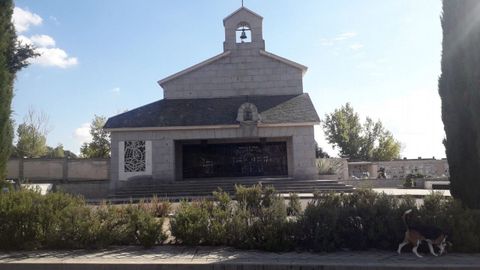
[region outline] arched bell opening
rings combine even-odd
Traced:
[[[248,43],[252,42],[252,35],[250,26],[247,23],[243,22],[239,24],[236,30],[236,43]]]

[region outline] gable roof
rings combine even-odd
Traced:
[[[190,67],[178,72],[156,82],[160,85],[161,85],[166,82],[198,69],[211,63],[223,58],[227,56],[231,53],[230,51],[226,51],[222,53],[203,61]]]
[[[227,56],[231,54],[231,51],[226,51],[222,53],[201,62],[183,70],[173,74],[165,78],[158,81],[157,82],[160,86],[169,81],[194,71],[210,64]],[[298,69],[302,70],[302,75],[307,71],[308,67],[287,59],[266,51],[264,50],[259,50],[260,55],[267,57]]]
[[[253,103],[257,108],[261,118],[261,123],[268,124],[307,123],[319,123],[319,118],[311,101],[307,93],[296,95],[262,96],[243,96],[223,98],[197,99],[163,99],[118,115],[110,118],[103,128],[110,129],[141,128],[164,127],[210,126],[215,125],[235,125],[239,123],[236,121],[238,109],[245,102]]]
[[[241,7],[223,19],[223,23],[224,22],[237,13],[243,10],[255,16],[261,18],[259,19],[263,19],[263,17],[249,9],[243,6]]]

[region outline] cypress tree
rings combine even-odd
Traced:
[[[15,75],[19,70],[28,65],[27,60],[32,57],[37,56],[32,47],[28,45],[23,45],[18,42],[12,20],[13,8],[13,4],[12,0],[0,0],[0,182],[4,180],[6,176],[6,165],[11,152],[13,133],[13,126],[11,118],[11,104],[13,96],[13,84],[15,79]]]
[[[442,118],[446,135],[446,152],[450,170],[451,192],[454,197],[460,199],[465,206],[472,208],[480,208],[480,68],[480,0],[467,0],[457,1],[443,0],[443,13],[441,18],[443,33],[441,68],[442,72],[439,82],[439,92],[442,102]]]
[[[10,154],[13,134],[13,129],[10,117],[11,111],[11,104],[13,93],[13,86],[14,74],[11,73],[8,67],[9,55],[14,47],[13,43],[15,39],[15,34],[13,26],[11,22],[12,12],[12,1],[0,0],[0,181],[6,178],[6,163],[8,160]]]

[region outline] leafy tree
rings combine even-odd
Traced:
[[[53,158],[65,158],[63,157],[70,158],[77,158],[77,155],[72,152],[68,150],[65,150],[63,145],[62,144],[58,144],[57,147],[53,147],[47,146],[47,153],[42,157]]]
[[[393,136],[389,131],[385,131],[379,136],[378,143],[378,147],[374,148],[372,152],[372,159],[375,160],[391,160],[394,158],[398,158],[401,149],[401,145],[400,144]]]
[[[361,124],[359,115],[355,112],[350,104],[346,102],[346,105],[325,116],[323,123],[323,127],[328,141],[334,147],[338,147],[340,151],[340,156],[352,160],[365,160],[369,161],[378,160],[392,160],[399,157],[401,145],[393,136],[389,131],[385,129],[380,121],[375,122],[371,119],[367,117],[365,123]]]
[[[12,0],[2,0],[0,3],[0,182],[4,180],[6,176],[6,165],[10,154],[13,136],[13,124],[11,118],[11,104],[13,96],[13,86],[16,73],[20,70],[28,65],[27,59],[38,55],[31,46],[21,44],[17,39],[14,27],[12,22],[13,4]]]
[[[443,14],[441,18],[443,33],[441,68],[442,72],[439,82],[439,92],[442,102],[442,118],[446,135],[444,142],[450,171],[451,191],[453,196],[460,199],[467,206],[473,208],[480,208],[480,181],[478,169],[480,165],[480,92],[479,88],[480,70],[480,22],[479,17],[480,1],[475,0],[447,1],[443,0]]]
[[[59,144],[58,146],[54,148],[49,146],[47,146],[47,152],[45,156],[45,157],[54,158],[61,158],[65,157],[65,151],[62,144]]]
[[[82,157],[87,158],[106,158],[110,157],[110,136],[109,132],[105,131],[103,128],[106,122],[106,117],[100,116],[95,115],[95,116],[90,125],[90,133],[92,136],[92,141],[88,143],[84,143],[80,149]]]
[[[317,142],[315,142],[315,150],[316,158],[330,158],[329,154],[322,149],[323,148],[319,146]]]
[[[18,142],[16,146],[17,152],[20,157],[25,157],[32,158],[45,156],[47,154],[48,150],[46,143],[47,135],[49,131],[48,124],[48,116],[43,112],[39,114],[32,109],[30,109],[27,115],[24,119],[24,122],[18,126],[17,131]]]

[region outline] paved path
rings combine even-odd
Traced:
[[[84,250],[66,251],[42,251],[22,252],[0,253],[0,269],[16,270],[21,269],[47,269],[51,270],[62,269],[74,270],[79,269],[213,269],[240,269],[244,270],[255,269],[336,269],[354,269],[358,270],[371,269],[480,269],[480,254],[450,254],[440,257],[436,257],[425,254],[425,258],[417,258],[410,251],[398,256],[395,252],[377,251],[321,253],[296,252],[278,253],[239,250],[227,247],[193,247],[171,246],[160,246],[148,250],[138,247],[118,247],[105,250],[89,251]]]

